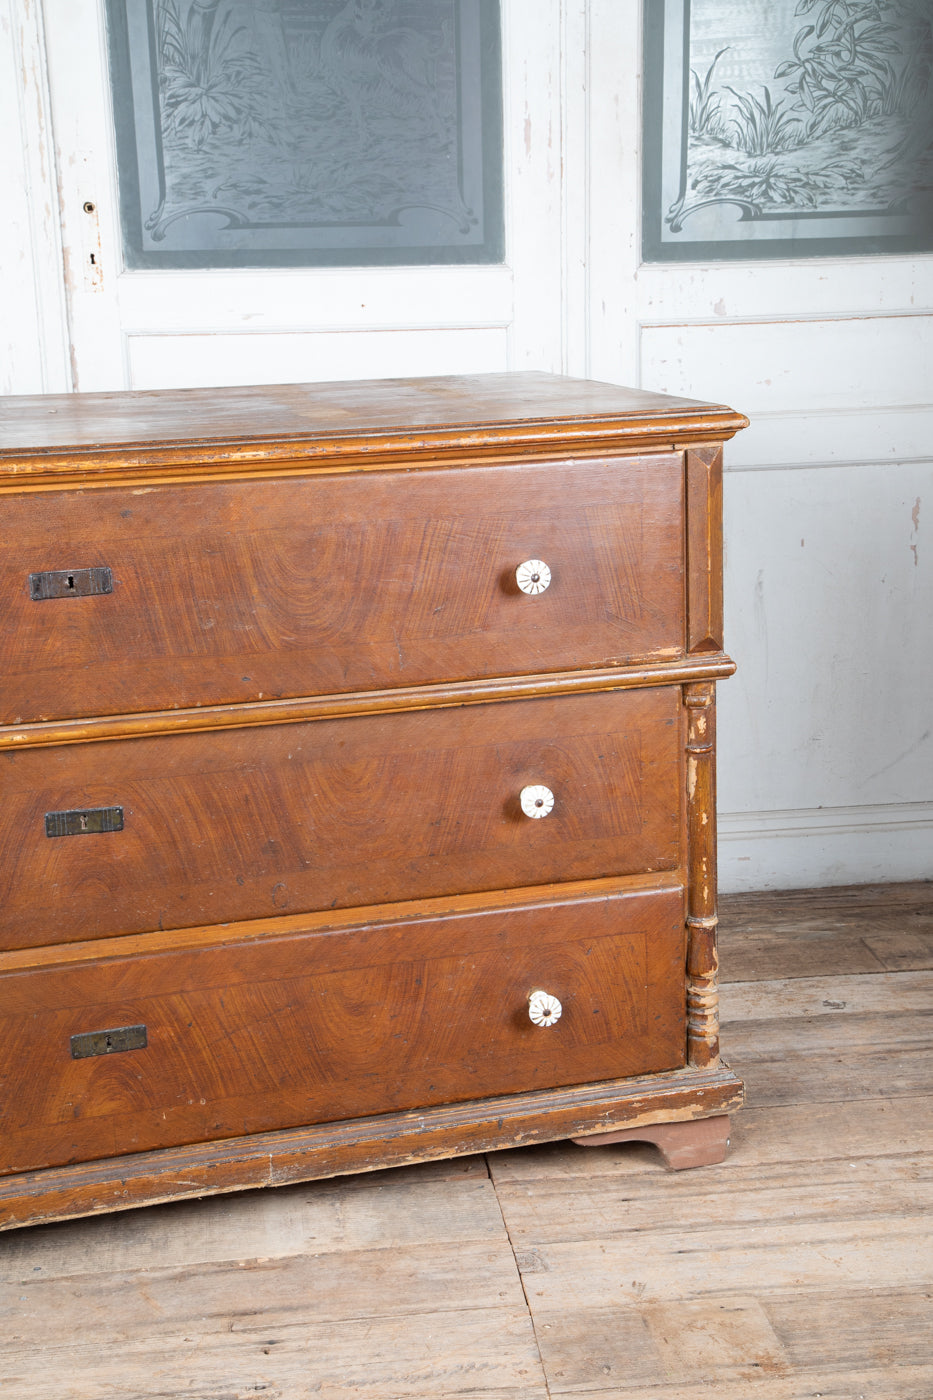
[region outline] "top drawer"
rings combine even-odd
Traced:
[[[193,483],[8,495],[0,507],[0,585],[5,604],[0,722],[11,723],[379,689],[444,681],[608,666],[680,656],[684,649],[683,473],[680,453],[635,458]],[[527,596],[516,584],[516,567],[528,559],[543,559],[552,573],[547,591]],[[58,574],[59,579],[32,581],[38,574]]]

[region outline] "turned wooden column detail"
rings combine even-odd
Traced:
[[[687,885],[687,1055],[689,1065],[701,1068],[717,1065],[719,1054],[719,1038],[716,879],[715,732],[715,687],[711,681],[684,686],[684,702],[687,713],[686,765],[688,856]]]

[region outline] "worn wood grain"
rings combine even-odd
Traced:
[[[731,987],[730,1035],[744,1036],[754,1075],[782,1074],[794,1042],[807,1034],[807,1051],[787,1081],[795,1101],[737,1113],[728,1161],[693,1173],[668,1173],[650,1147],[580,1149],[566,1142],[496,1153],[462,1160],[18,1231],[4,1238],[0,1377],[11,1400],[172,1400],[181,1393],[199,1400],[351,1400],[425,1396],[433,1400],[545,1400],[545,1396],[584,1394],[591,1400],[838,1400],[928,1400],[933,1391],[929,1328],[933,1252],[931,1055],[918,1038],[928,978],[913,971],[854,974],[843,925],[854,921],[853,892],[844,892],[835,965],[826,950],[832,939],[832,892],[822,893],[818,941],[801,932],[792,969]],[[882,1032],[883,1055],[913,1057],[919,1083],[913,1097],[891,1097],[868,1043]],[[850,1099],[820,1099],[820,1068],[830,1086],[840,1052],[852,1060]],[[891,891],[892,926],[912,902]],[[869,899],[883,916],[885,897],[877,891]],[[794,902],[805,925],[807,902]]]
[[[823,1163],[798,1162],[776,1165],[764,1180],[759,1166],[702,1169],[700,1181],[693,1175],[647,1171],[644,1157],[630,1173],[517,1181],[497,1180],[496,1187],[511,1237],[520,1250],[581,1239],[604,1240],[668,1229],[674,1221],[685,1240],[713,1225],[757,1227],[769,1223],[831,1220],[840,1214],[875,1220],[921,1211],[933,1212],[933,1172],[926,1157],[920,1153],[888,1159],[879,1155],[850,1160],[837,1158]]]
[[[200,1327],[152,1335],[141,1323],[130,1337],[113,1340],[106,1347],[72,1337],[62,1347],[21,1348],[13,1356],[0,1354],[0,1376],[8,1400],[175,1400],[181,1396],[204,1400],[337,1400],[421,1397],[432,1400],[547,1400],[547,1389],[530,1319],[520,1303],[511,1308],[477,1307],[433,1313],[421,1309],[409,1315],[363,1318],[324,1323],[233,1312],[217,1330],[205,1335]],[[231,1296],[228,1305],[235,1310],[243,1304]]]
[[[722,556],[722,449],[718,444],[688,451],[685,455],[685,472],[688,501],[688,649],[690,653],[720,651],[723,644],[723,576],[716,563]]]
[[[677,868],[680,837],[681,716],[677,688],[659,688],[267,727],[16,751],[5,755],[5,798],[0,814],[0,946],[16,947],[380,902]],[[51,812],[117,806],[124,812],[123,830],[90,836],[47,837],[44,815]],[[555,794],[555,808],[546,821],[530,821],[521,811],[518,794],[531,783],[545,783]]]
[[[457,945],[440,957],[448,924],[438,919],[411,920],[349,933],[301,933],[284,938],[6,973],[0,982],[5,1009],[0,1024],[0,1100],[5,1122],[0,1163],[8,1173],[306,1125],[571,1084],[678,1069],[684,1061],[684,1010],[678,974],[683,962],[683,896],[675,889],[484,912],[457,920]],[[136,1051],[77,1059],[68,1050],[75,1034],[138,1023],[146,1027],[146,1045]],[[543,1032],[528,1019],[528,994],[538,984],[555,989],[565,1009],[557,1025]]]
[[[198,733],[219,729],[246,728],[354,715],[359,716],[492,703],[498,700],[586,694],[667,684],[681,685],[700,680],[726,679],[735,673],[735,663],[722,653],[691,659],[619,668],[583,669],[571,672],[545,672],[529,676],[494,677],[480,681],[452,681],[430,686],[397,686],[390,690],[373,690],[281,700],[144,712],[0,727],[0,751],[97,742],[156,734]]]
[[[650,1251],[636,1233],[613,1239],[577,1240],[544,1245],[534,1251],[522,1272],[535,1316],[579,1308],[740,1292],[792,1293],[799,1288],[830,1289],[913,1286],[926,1289],[933,1286],[933,1254],[929,1247],[929,1216],[916,1209],[890,1216],[797,1221],[721,1223],[688,1231],[677,1221],[652,1232]]]
[[[884,1173],[887,1159],[933,1152],[933,1115],[926,1097],[884,1098],[757,1108],[747,1106],[732,1118],[730,1149],[724,1183],[740,1180],[746,1172],[753,1182],[785,1165],[809,1164],[808,1170],[823,1162],[873,1159]],[[581,1150],[569,1142],[556,1142],[519,1150],[507,1150],[489,1155],[490,1170],[498,1189],[517,1183],[540,1181],[543,1190],[549,1190],[552,1183],[565,1182],[569,1193],[609,1178],[626,1177],[624,1189],[640,1193],[657,1191],[665,1198],[669,1190],[697,1190],[696,1178],[676,1179],[666,1172],[659,1154],[651,1147],[635,1143],[622,1150],[611,1147]],[[710,1177],[719,1170],[711,1168],[703,1177]]]
[[[0,1179],[0,1229],[252,1187],[275,1186],[495,1149],[504,1141],[529,1143],[561,1137],[572,1138],[588,1131],[644,1123],[686,1121],[715,1112],[728,1114],[742,1103],[742,1083],[725,1067],[712,1071],[683,1070],[619,1080],[511,1094],[400,1113],[221,1140],[8,1176]]]
[[[739,1369],[740,1380],[718,1379],[708,1384],[691,1379],[687,1384],[656,1384],[648,1390],[633,1388],[593,1389],[588,1392],[590,1400],[649,1400],[697,1400],[697,1396],[708,1395],[716,1400],[815,1400],[879,1400],[883,1394],[884,1400],[927,1400],[933,1390],[933,1366],[925,1363],[889,1366],[880,1371],[872,1367],[841,1371],[822,1368],[800,1376],[775,1374],[770,1368],[757,1372],[753,1361]]]
[[[716,739],[715,687],[709,682],[686,686],[683,693],[686,719],[687,941],[686,978],[688,1063],[698,1066],[717,1064],[720,1050],[718,980],[716,801],[715,743]]]
[[[679,1398],[691,1394],[728,1395],[732,1400],[759,1395],[806,1400],[825,1394],[868,1400],[922,1396],[933,1369],[924,1359],[918,1341],[928,1324],[928,1298],[920,1292],[839,1293],[832,1306],[823,1306],[810,1292],[793,1299],[765,1299],[740,1295],[581,1312],[565,1325],[561,1319],[538,1325],[538,1339],[553,1394],[586,1393],[597,1400],[621,1396]],[[835,1368],[828,1378],[827,1364]]]
[[[741,1083],[717,1064],[711,689],[732,664],[721,649],[720,445],[747,421],[728,408],[545,374],[9,400],[0,407],[0,587],[10,604],[1,647],[4,795],[0,813],[0,1013],[3,1225],[374,1168],[546,1137],[695,1120],[739,1103]],[[649,917],[631,926],[607,900],[606,881],[640,878]],[[542,1040],[530,1026],[527,995],[541,985],[560,997],[564,1016]],[[533,783],[552,789],[555,809],[546,823],[527,822],[518,795]],[[516,568],[543,557],[541,597],[522,594]],[[535,927],[515,897],[553,885],[555,911],[539,901]],[[590,917],[573,927],[579,882],[591,882]],[[441,900],[445,911],[399,918],[400,907]]]
[[[458,1177],[450,1169],[452,1164],[425,1164],[419,1168],[371,1174],[346,1181],[287,1187],[276,1193],[239,1193],[220,1200],[216,1211],[205,1211],[201,1202],[176,1202],[123,1215],[59,1223],[38,1231],[14,1232],[5,1237],[0,1255],[0,1282],[12,1284],[80,1275],[131,1273],[144,1261],[145,1269],[188,1269],[231,1260],[323,1255],[381,1248],[403,1251],[424,1244],[454,1251],[467,1242],[503,1243],[503,1223],[496,1193],[486,1173],[484,1159],[478,1156],[453,1165],[462,1167]]]
[[[284,464],[324,460],[330,467],[347,463],[377,465],[403,457],[408,464],[435,463],[451,454],[522,453],[575,442],[600,450],[727,438],[748,424],[747,419],[726,407],[535,372],[338,383],[95,394],[6,397],[0,404],[0,481],[45,485],[76,478],[86,482],[123,473],[136,480],[198,464],[207,469],[281,470]]]
[[[896,1019],[888,1014],[840,1014],[835,1017],[819,1016],[737,1022],[729,1046],[746,1082],[749,1104],[760,1107],[794,1103],[799,1104],[923,1094],[930,1085],[930,1049],[933,1032],[933,1010],[908,1012]],[[827,987],[827,999],[832,999],[832,985]]]
[[[230,1333],[287,1326],[297,1319],[317,1323],[463,1311],[473,1307],[498,1308],[515,1303],[519,1296],[515,1261],[503,1232],[498,1240],[458,1241],[453,1248],[439,1248],[437,1243],[412,1245],[404,1249],[351,1250],[184,1265],[180,1267],[94,1275],[93,1287],[82,1287],[82,1319],[73,1318],[72,1327],[93,1338],[97,1346],[121,1345],[144,1332],[152,1342],[182,1335],[196,1316],[201,1335]],[[6,1322],[2,1356],[6,1361],[20,1349],[26,1334],[37,1340],[62,1336],[58,1320],[70,1312],[76,1286],[73,1278],[43,1279],[37,1276],[0,1286],[0,1303]]]
[[[684,650],[683,467],[678,454],[611,461],[471,468],[449,471],[207,484],[2,498],[1,504],[0,591],[7,601],[0,657],[4,678],[1,721],[12,723],[352,692],[677,658]],[[33,573],[91,565],[109,567],[114,589],[109,595],[34,601],[27,583]],[[551,571],[551,584],[541,597],[526,597],[515,582],[516,567],[528,558],[545,558]]]
[[[898,885],[867,885],[825,890],[782,891],[755,895],[724,895],[720,902],[720,938],[723,951],[723,981],[742,981],[875,972],[881,970],[917,970],[933,968],[933,881],[916,881]]]
[[[747,1088],[747,1103],[761,1107],[800,1104],[809,1100],[815,1103],[842,1102],[874,1098],[880,1095],[889,1098],[900,1096],[915,1099],[926,1092],[930,1083],[930,1065],[921,1058],[922,1042],[915,1042],[913,1046],[867,1050],[865,1046],[835,1054],[826,1062],[818,1055],[800,1056],[786,1055],[781,1062],[745,1060],[742,1071]],[[871,1080],[866,1079],[866,1056],[870,1056]]]
[[[721,993],[721,1012],[723,1021],[734,1027],[739,1022],[802,1017],[850,1016],[867,1014],[898,1015],[904,1012],[924,1012],[933,1008],[933,971],[906,971],[902,973],[880,973],[871,977],[840,974],[830,978],[818,977],[772,980],[764,982],[731,982]]]

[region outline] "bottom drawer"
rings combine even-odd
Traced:
[[[102,960],[88,960],[93,944],[74,949],[84,960],[6,972],[0,979],[0,1170],[5,1173],[396,1110],[667,1070],[685,1063],[684,906],[682,886],[669,878],[661,888],[644,880],[599,882],[553,900],[542,891],[513,895],[505,907],[480,907],[478,898],[352,929],[328,929],[286,920],[263,936],[123,957],[114,941],[101,946]],[[539,988],[560,999],[563,1015],[551,1026],[535,1026],[529,1017],[528,994]],[[125,1027],[146,1027],[121,1038],[112,1032]]]

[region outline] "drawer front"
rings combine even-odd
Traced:
[[[684,1064],[684,910],[682,889],[670,888],[466,913],[447,919],[428,917],[346,933],[309,934],[0,976],[0,1171],[9,1172],[211,1139],[680,1067]],[[546,990],[563,1004],[560,1020],[544,1028],[530,1022],[527,996],[535,989]]]
[[[680,860],[682,711],[678,687],[587,695],[17,751],[5,756],[5,796],[0,816],[0,947],[10,948],[325,909],[676,868]],[[519,801],[523,788],[543,784],[554,793],[554,809],[542,821],[525,816]]]
[[[369,690],[461,679],[605,666],[681,655],[684,649],[683,472],[680,454],[629,459],[177,485],[7,496],[0,507],[0,580],[4,609],[1,722],[8,723]],[[529,596],[516,583],[516,568],[528,559],[543,559],[552,573],[547,591]]]

